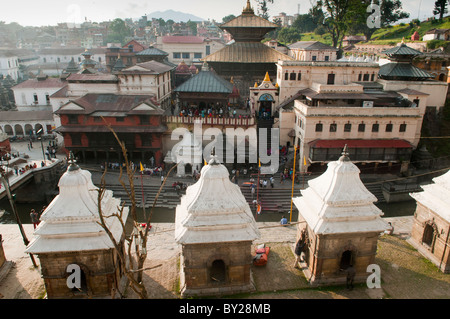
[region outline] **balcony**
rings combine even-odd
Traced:
[[[245,118],[219,118],[214,117],[210,118],[194,117],[169,116],[166,116],[165,119],[166,124],[195,124],[196,121],[201,121],[202,125],[223,126],[251,126],[255,125],[255,117]]]

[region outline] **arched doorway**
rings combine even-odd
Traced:
[[[35,129],[34,127],[36,133],[42,128],[43,129],[43,126],[42,125],[38,123],[38,124],[35,125]],[[42,129],[42,134],[44,134],[44,129],[43,131]]]
[[[339,268],[344,270],[351,266],[353,263],[353,253],[351,250],[347,250],[342,253]]]
[[[267,94],[262,94],[260,98],[259,99],[259,112],[258,114],[260,118],[270,118],[272,115],[272,105],[274,101],[274,99],[271,94],[265,93]]]
[[[226,268],[225,264],[223,260],[214,260],[212,264],[210,271],[210,276],[211,282],[216,283],[221,283],[225,282],[226,278]]]
[[[25,134],[28,135],[32,135],[33,133],[33,128],[30,124],[26,124],[25,127]]]
[[[185,174],[192,174],[192,165],[189,163],[188,162],[185,166]]]
[[[428,246],[432,247],[434,240],[435,234],[435,230],[433,226],[433,225],[427,223],[425,226],[422,239],[422,243]]]
[[[5,125],[4,127],[4,131],[7,135],[11,136],[15,134],[14,133],[12,127],[9,125]]]
[[[17,123],[14,127],[15,133],[15,135],[24,135],[24,132],[22,126],[18,124]]]

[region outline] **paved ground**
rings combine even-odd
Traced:
[[[370,290],[362,285],[356,287],[352,292],[342,287],[323,289],[311,288],[302,272],[293,267],[294,256],[293,251],[296,235],[296,225],[290,225],[284,228],[276,223],[257,223],[262,237],[253,244],[265,243],[271,247],[269,262],[264,268],[253,267],[252,271],[257,293],[239,296],[239,298],[282,298],[286,299],[295,298],[395,298],[450,298],[450,277],[441,273],[408,245],[404,239],[410,232],[412,225],[412,217],[385,218],[392,222],[395,228],[394,236],[384,236],[380,239],[377,260],[382,269],[383,289]],[[179,259],[180,247],[174,242],[174,223],[153,224],[148,243],[148,260],[144,267],[161,266],[145,272],[144,280],[151,298],[157,299],[162,298],[166,299],[179,298],[177,290],[179,277]],[[44,286],[38,269],[33,268],[30,257],[24,253],[25,247],[17,225],[0,225],[0,233],[3,237],[3,245],[7,260],[14,262],[14,266],[0,282],[0,298],[11,299],[37,299],[45,296]],[[33,226],[26,223],[24,227],[29,240],[33,238]],[[130,290],[126,294],[126,298],[136,298]],[[418,285],[425,288],[416,290],[411,288]]]

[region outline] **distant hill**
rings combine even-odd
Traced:
[[[185,13],[172,10],[167,10],[162,12],[158,11],[151,13],[147,15],[148,19],[156,18],[157,19],[161,18],[166,21],[170,19],[176,22],[186,22],[190,20],[193,21],[204,21],[204,19],[193,15]]]

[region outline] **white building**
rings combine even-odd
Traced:
[[[182,61],[189,65],[193,63],[201,63],[200,60],[213,53],[223,48],[225,44],[217,40],[214,40],[207,38],[195,36],[163,36],[157,38],[157,42],[154,46],[159,49],[169,53],[168,59],[170,63],[178,64]]]
[[[36,78],[27,80],[12,87],[14,94],[15,101],[19,111],[22,110],[31,110],[38,106],[50,106],[50,96],[59,90],[66,85],[66,83],[56,78],[50,78],[46,76],[39,76]]]
[[[8,75],[10,75],[16,82],[20,76],[19,65],[19,59],[17,54],[8,50],[0,50],[0,73],[4,78]]]

